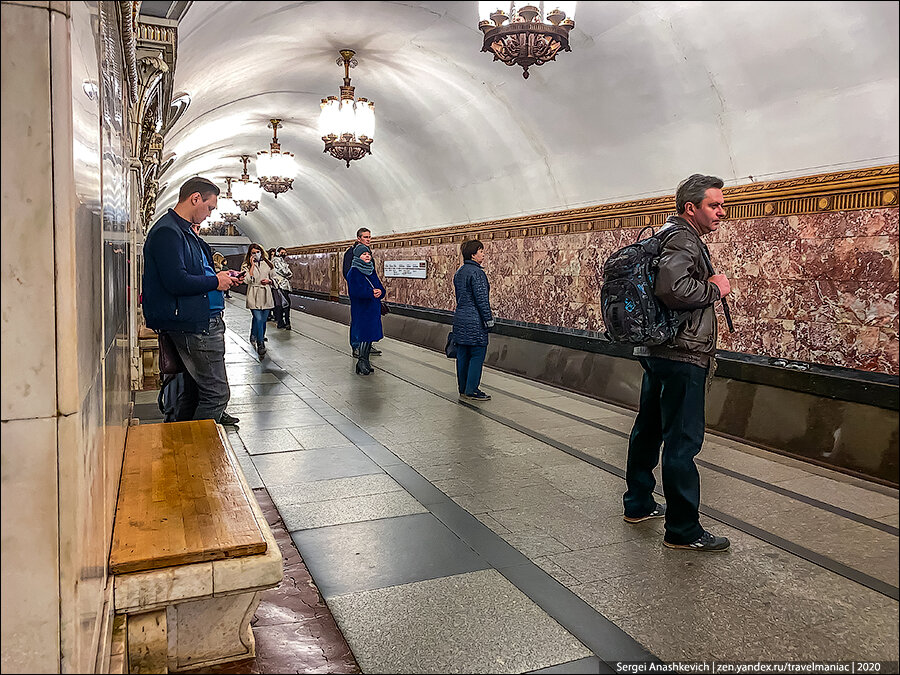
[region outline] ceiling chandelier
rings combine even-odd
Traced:
[[[217,204],[217,209],[221,218],[228,224],[232,224],[239,220],[241,214],[241,210],[232,198],[231,185],[233,177],[226,177],[227,189],[225,197],[219,197]]]
[[[250,213],[258,208],[262,190],[258,183],[250,180],[247,165],[250,159],[250,155],[242,155],[241,160],[243,164],[244,170],[239,181],[234,186],[234,199],[237,204],[243,213]]]
[[[350,85],[349,69],[358,65],[354,50],[344,49],[339,52],[341,56],[335,63],[345,66],[344,84],[340,88],[340,98],[332,96],[322,100],[319,127],[325,146],[324,150],[339,160],[345,161],[348,169],[351,161],[360,159],[371,152],[371,144],[374,139],[374,103],[364,98],[354,99],[354,87]]]
[[[264,190],[273,194],[276,199],[278,195],[292,189],[293,180],[296,170],[296,166],[293,161],[293,153],[283,152],[277,138],[277,129],[283,126],[280,119],[273,118],[268,125],[273,129],[273,140],[270,145],[270,151],[257,151],[257,175],[260,187]]]
[[[528,68],[534,65],[541,65],[554,59],[560,50],[571,51],[567,35],[575,25],[574,18],[576,2],[540,2],[536,3],[508,2],[495,2],[479,2],[479,28],[484,34],[482,52],[492,52],[495,60],[500,60],[509,66],[519,65],[524,68],[523,77],[527,79],[529,75]]]

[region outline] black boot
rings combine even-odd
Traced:
[[[373,371],[369,362],[369,352],[371,348],[371,342],[364,342],[360,344],[358,361],[356,367],[356,373],[360,375],[370,375]]]
[[[361,375],[368,375],[370,372],[366,365],[366,361],[365,356],[367,356],[366,351],[367,343],[361,343],[358,350],[358,358],[356,366],[356,374]]]

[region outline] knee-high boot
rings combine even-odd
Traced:
[[[369,351],[371,347],[371,342],[361,342],[359,348],[359,355],[356,367],[356,373],[360,375],[366,375],[371,374],[372,370],[368,360],[369,355]]]
[[[370,374],[375,371],[370,362],[370,355],[372,350],[373,342],[365,342],[365,350],[360,352],[363,357],[365,368],[367,370],[366,375]]]

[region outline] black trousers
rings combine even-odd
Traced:
[[[705,429],[705,399],[707,370],[699,366],[661,358],[639,358],[644,371],[640,400],[640,408],[630,436],[626,470],[626,492],[623,499],[625,515],[629,517],[642,517],[654,509],[653,491],[656,485],[653,471],[659,462],[662,445],[662,480],[666,503],[665,540],[674,544],[692,543],[704,533],[699,521],[700,477],[693,458],[701,451]]]
[[[290,297],[286,291],[280,290],[278,295],[283,295],[287,301],[287,305],[283,307],[281,306],[279,298],[274,298],[275,304],[272,314],[276,323],[277,327],[290,327]]]

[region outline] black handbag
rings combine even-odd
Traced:
[[[457,344],[454,338],[453,332],[452,331],[448,333],[447,342],[445,348],[445,353],[447,357],[452,359],[457,357]]]
[[[380,312],[382,316],[389,314],[391,310],[390,309],[387,305],[382,302],[380,308]]]
[[[159,355],[159,370],[161,375],[174,375],[185,371],[184,364],[170,335],[164,332],[158,333]]]

